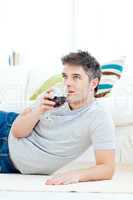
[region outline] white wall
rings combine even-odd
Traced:
[[[4,55],[4,63],[7,64],[8,62],[8,57],[6,57],[13,49],[20,53],[20,63],[28,66],[29,65],[51,67],[60,65],[60,57],[72,49],[72,11],[73,9],[71,0],[55,0],[57,1],[49,0],[3,0],[5,1],[0,0],[0,25],[1,23],[0,51],[1,55]]]
[[[117,58],[120,56],[126,56],[127,58],[126,63],[133,72],[133,58],[132,60],[133,54],[133,28],[132,21],[133,17],[132,6],[132,1],[130,0],[75,0],[75,20],[76,18],[75,25],[75,36],[76,34],[75,43],[75,49],[86,49],[94,55],[102,62],[107,61],[113,58]]]
[[[127,56],[126,64],[128,67],[130,73],[133,67],[132,55],[133,49],[133,37],[132,18],[133,20],[132,4],[132,0],[57,0],[0,0],[0,23],[1,27],[0,36],[0,64],[8,64],[8,59],[7,55],[11,52],[12,48],[20,53],[20,63],[27,66],[32,65],[50,67],[60,67],[60,57],[71,50],[86,49],[98,58],[102,62],[121,56]]]

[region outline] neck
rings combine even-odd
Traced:
[[[95,99],[94,96],[90,96],[92,97],[89,97],[86,99],[72,103],[69,103],[69,106],[71,110],[79,109],[80,108],[86,105],[90,105],[94,100]]]

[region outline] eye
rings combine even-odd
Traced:
[[[67,79],[67,76],[66,75],[62,75],[63,79]]]
[[[74,77],[73,75],[73,80],[81,79],[80,78],[80,76],[79,75],[75,75]]]

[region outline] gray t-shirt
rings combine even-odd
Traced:
[[[75,159],[79,156],[92,144],[95,150],[106,149],[115,149],[115,131],[113,123],[111,118],[108,113],[104,111],[102,107],[95,101],[89,105],[83,107],[75,110],[71,110],[66,102],[63,106],[54,109],[43,114],[40,120],[34,128],[30,136],[23,138],[15,138],[11,131],[9,138],[9,146],[10,156],[16,168],[20,170],[24,174],[50,174],[57,170],[61,167]]]

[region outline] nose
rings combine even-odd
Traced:
[[[73,84],[73,82],[71,78],[67,78],[65,81],[65,85],[68,87],[72,86]]]

